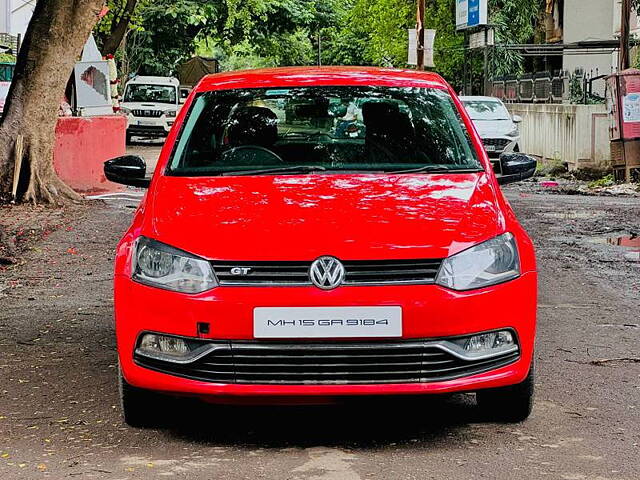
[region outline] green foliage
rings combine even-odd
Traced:
[[[520,44],[530,42],[533,37],[537,20],[543,5],[542,0],[489,0],[491,24],[495,25],[495,39],[497,44]],[[521,55],[515,51],[497,47],[493,51],[491,57],[491,70],[494,75],[499,76],[512,74],[517,75],[523,73],[523,60]]]
[[[109,10],[107,14],[97,24],[94,30],[94,35],[99,45],[103,43],[105,38],[110,34],[112,29],[120,17],[121,11],[122,13],[128,0],[107,0],[106,5]],[[130,18],[129,25],[129,30],[140,30],[143,20],[143,12],[145,7],[152,3],[152,0],[138,0],[134,13]]]
[[[364,39],[363,60],[369,64],[387,66],[405,66],[407,59],[407,28],[413,27],[415,23],[415,11],[416,5],[414,0],[356,0],[351,10],[346,16],[344,28],[352,30],[355,34]]]
[[[597,180],[596,180],[589,182],[588,187],[592,189],[595,188],[606,187],[611,186],[615,184],[615,182],[613,174],[608,174],[603,177]]]
[[[231,21],[223,2],[207,2],[196,0],[155,0],[144,5],[141,14],[143,19],[139,27],[130,33],[126,46],[126,55],[129,61],[129,68],[131,72],[150,75],[166,75],[175,74],[177,65],[192,55],[195,50],[195,40],[204,31],[217,30],[221,31],[229,25],[232,29],[236,21]]]
[[[0,63],[14,63],[16,62],[16,58],[14,55],[5,53],[0,53]]]
[[[214,1],[196,0],[147,0],[141,11],[142,21],[131,33],[127,47],[127,55],[130,61],[132,71],[148,74],[167,75],[175,71],[176,66],[198,50],[202,53],[202,44],[207,44],[205,51],[215,51],[225,70],[230,68],[276,65],[300,65],[314,63],[317,32],[331,28],[337,24],[342,11],[338,0],[218,0]]]
[[[132,72],[163,75],[173,74],[178,64],[195,53],[218,57],[224,70],[269,66],[315,64],[320,60],[321,64],[407,66],[407,29],[415,26],[415,0],[139,0],[126,43],[126,58]],[[465,58],[464,35],[455,31],[455,0],[426,0],[425,28],[437,29],[435,49],[436,69],[458,89],[461,85]],[[531,40],[543,0],[490,0],[491,23],[496,25],[498,42],[521,43]],[[516,53],[496,48],[491,58],[491,69],[495,74],[518,73],[522,68],[522,58]],[[107,35],[115,19],[127,0],[108,0],[113,10],[100,24],[97,31],[99,37]],[[478,78],[482,75],[482,62],[478,55],[468,54],[470,72]]]
[[[434,48],[434,55],[435,71],[439,73],[444,77],[458,90],[461,88],[463,75],[465,54],[464,49],[464,35],[456,31],[455,20],[455,0],[434,0],[428,4],[425,15],[426,19],[426,28],[436,29],[436,36]]]
[[[569,93],[570,103],[575,104],[579,104],[583,103],[584,95],[583,87],[583,83],[581,77],[575,73],[570,76],[569,83]]]

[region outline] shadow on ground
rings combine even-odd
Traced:
[[[214,446],[257,447],[268,448],[325,446],[374,448],[405,443],[446,443],[453,436],[459,436],[467,424],[491,421],[477,406],[472,395],[455,395],[451,396],[433,396],[386,399],[355,399],[332,405],[308,406],[238,406],[214,405],[191,399],[177,401],[172,409],[172,419],[164,424],[166,434],[176,439]]]

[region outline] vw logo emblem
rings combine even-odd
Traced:
[[[315,260],[311,265],[309,275],[312,283],[319,288],[326,290],[334,289],[342,284],[345,278],[345,269],[342,263],[337,258],[330,256],[322,256]]]

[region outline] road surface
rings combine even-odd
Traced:
[[[172,427],[155,430],[134,430],[122,424],[118,405],[115,344],[113,335],[111,278],[114,246],[131,219],[131,205],[117,201],[91,203],[89,214],[52,234],[26,255],[24,264],[0,273],[0,479],[79,478],[132,479],[182,478],[197,479],[279,479],[302,480],[431,479],[638,479],[640,404],[640,263],[636,252],[611,245],[606,239],[640,232],[640,202],[636,199],[527,194],[515,189],[507,195],[537,245],[540,275],[537,397],[532,417],[525,424],[495,424],[480,416],[471,394],[444,399],[419,399],[304,408],[221,407],[198,404],[166,414],[174,420]]]

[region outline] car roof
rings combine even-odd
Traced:
[[[171,77],[149,76],[136,76],[131,80],[127,83],[138,84],[160,84],[165,85],[170,84],[175,85],[179,85],[178,79]]]
[[[486,96],[460,96],[459,98],[462,102],[469,101],[484,101],[497,102],[502,103],[502,100],[496,97]]]
[[[370,67],[319,67],[308,66],[304,67],[287,67],[236,71],[213,74],[204,77],[196,88],[198,92],[227,89],[244,88],[257,88],[315,86],[327,86],[331,85],[340,86],[387,86],[416,87],[445,89],[449,86],[438,74],[423,71]]]

